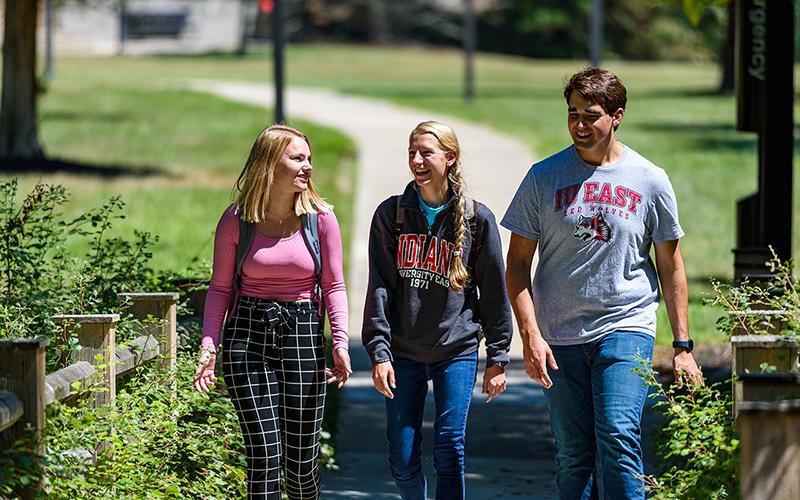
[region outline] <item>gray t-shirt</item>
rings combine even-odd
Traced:
[[[613,331],[637,331],[655,336],[659,291],[657,273],[649,255],[651,244],[679,239],[684,234],[679,224],[675,195],[666,173],[626,145],[616,163],[597,167],[583,161],[573,145],[532,166],[516,193],[501,223],[506,228],[524,237],[538,241],[539,260],[532,287],[537,322],[543,336],[552,345],[581,344]]]

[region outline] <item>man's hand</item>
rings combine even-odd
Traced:
[[[372,377],[375,389],[389,399],[393,399],[394,395],[391,389],[396,388],[395,377],[393,366],[391,362],[385,362],[381,363],[373,364]]]
[[[546,341],[542,338],[540,334],[527,334],[528,340],[524,345],[523,352],[525,370],[527,375],[532,379],[544,387],[549,389],[553,384],[547,371],[547,364],[554,370],[558,370],[558,366],[552,351]]]
[[[486,403],[490,403],[494,397],[498,396],[504,392],[506,388],[506,380],[504,367],[498,364],[496,364],[489,367],[485,370],[483,378],[482,393],[488,394],[486,401]]]
[[[524,367],[527,375],[532,379],[546,388],[550,388],[553,384],[547,372],[547,364],[554,370],[558,369],[556,361],[549,346],[542,337],[537,324],[534,304],[532,299],[531,280],[531,268],[538,241],[527,238],[512,232],[507,259],[506,279],[508,295],[518,324],[523,344]]]
[[[348,349],[340,348],[334,350],[333,353],[334,368],[325,368],[325,374],[328,378],[327,385],[338,381],[337,388],[341,389],[348,380],[352,372]]]
[[[684,349],[676,349],[673,359],[673,368],[676,381],[679,387],[697,385],[701,386],[704,385],[703,375],[692,354]]]
[[[685,340],[689,338],[688,323],[688,287],[678,239],[655,244],[656,265],[668,316],[675,340]],[[686,385],[704,385],[702,374],[692,354],[684,349],[676,348],[673,357],[673,367],[676,381],[679,387]]]

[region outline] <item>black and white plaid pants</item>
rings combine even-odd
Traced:
[[[281,469],[284,474],[285,490],[289,498],[295,500],[318,499],[320,489],[320,477],[317,462],[325,393],[324,352],[325,345],[315,302],[310,301],[282,302],[243,296],[238,301],[235,313],[227,327],[223,341],[223,372],[228,391],[238,415],[246,449],[248,469],[248,497],[281,500]]]

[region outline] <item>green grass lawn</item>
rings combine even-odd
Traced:
[[[81,84],[65,77],[56,81],[40,102],[41,139],[49,156],[87,164],[91,167],[111,167],[116,175],[30,174],[21,177],[21,191],[28,189],[38,180],[67,185],[73,195],[65,213],[74,216],[100,204],[113,195],[120,194],[126,203],[126,218],[115,223],[113,235],[129,234],[135,229],[152,232],[160,239],[154,250],[153,267],[179,271],[198,264],[202,267],[211,261],[214,229],[221,212],[233,199],[233,186],[257,134],[270,121],[271,111],[252,107],[193,92],[153,88],[137,81],[112,88],[90,78],[81,79]],[[306,131],[312,139],[315,167],[313,178],[324,196],[336,206],[337,216],[345,221],[351,219],[350,182],[339,182],[340,178],[351,179],[355,171],[355,147],[351,140],[335,130],[302,121],[292,121],[294,125]],[[343,224],[343,238],[349,238],[349,225]],[[77,243],[75,251],[85,250]]]
[[[124,168],[154,167],[164,174],[115,179],[58,177],[76,192],[75,211],[98,203],[101,198],[119,191],[130,204],[125,228],[150,229],[162,238],[155,259],[159,267],[180,269],[196,259],[210,259],[211,234],[219,211],[230,201],[231,187],[257,131],[272,118],[268,112],[185,90],[185,81],[193,78],[268,81],[271,75],[269,52],[256,50],[242,58],[227,55],[118,58],[63,58],[56,61],[56,79],[41,101],[41,137],[49,155]],[[606,66],[619,74],[629,90],[629,103],[618,137],[667,171],[675,187],[685,232],[682,247],[690,281],[692,333],[699,340],[719,338],[713,331],[718,312],[700,305],[710,276],[731,277],[735,231],[735,201],[756,189],[756,135],[734,131],[735,99],[713,94],[719,73],[715,66],[695,63],[636,63],[611,61]],[[288,84],[331,88],[483,123],[521,139],[535,151],[534,162],[569,144],[562,88],[564,78],[584,65],[583,61],[545,61],[479,54],[476,63],[477,95],[474,104],[466,105],[461,98],[462,58],[458,51],[418,48],[292,45],[287,52]],[[333,177],[353,171],[353,146],[341,135],[300,122],[291,122],[309,131],[315,150],[315,178],[336,207],[345,230],[349,228],[347,182],[333,183]],[[659,333],[662,343],[669,336],[667,318],[662,314]],[[521,179],[507,178],[510,191]],[[800,231],[795,231],[795,249],[800,248]]]

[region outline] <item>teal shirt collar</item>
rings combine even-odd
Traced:
[[[417,188],[416,192],[419,203],[420,208],[423,212],[428,222],[428,226],[432,228],[436,215],[446,208],[448,204],[447,203],[443,204],[439,207],[433,208],[426,204],[420,193]]]

